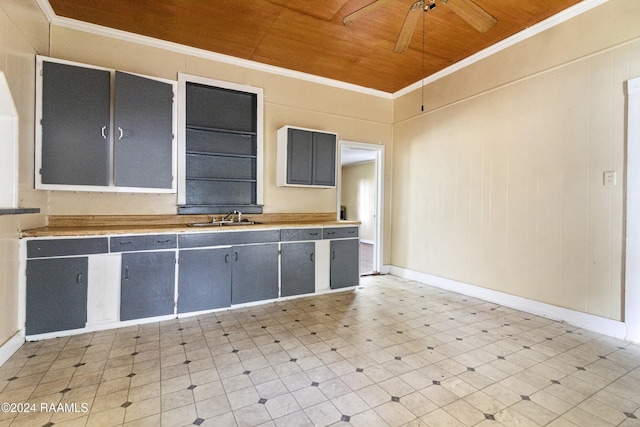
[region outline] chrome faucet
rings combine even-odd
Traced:
[[[231,212],[229,212],[226,216],[221,219],[221,221],[225,221],[226,220],[233,215],[236,215],[237,217],[237,222],[241,222],[241,217],[242,213],[240,211],[234,210]]]

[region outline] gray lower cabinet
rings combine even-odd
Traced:
[[[266,244],[239,246],[233,246],[232,290],[231,292],[232,304],[236,304],[277,298],[279,293],[278,280],[279,273],[278,258],[278,243],[271,244]]]
[[[345,239],[343,240],[332,240],[330,243],[331,258],[330,259],[330,287],[333,289],[359,285],[359,239]]]
[[[84,328],[87,320],[87,301],[88,257],[70,257],[66,258],[32,259],[27,261],[26,312],[26,335],[31,335],[58,331]]]
[[[123,253],[121,264],[121,289],[120,320],[128,320],[174,314],[175,270],[175,251],[161,251],[159,252],[143,252]]]
[[[178,294],[177,313],[194,312],[231,306],[231,279],[232,270],[231,257],[233,253],[230,248],[216,248],[210,249],[180,250],[179,255]]]
[[[282,243],[281,248],[281,296],[290,296],[311,293],[315,292],[315,242],[295,242],[293,243]]]

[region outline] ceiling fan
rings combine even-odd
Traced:
[[[495,18],[471,0],[441,0],[441,2],[466,21],[475,28],[478,32],[485,32],[492,28],[497,22]],[[408,12],[397,40],[393,51],[397,53],[403,52],[408,48],[416,26],[420,16],[421,11],[426,12],[436,7],[435,0],[419,0],[411,5]],[[348,15],[343,18],[343,24],[346,25],[352,21],[370,13],[395,0],[377,0]]]

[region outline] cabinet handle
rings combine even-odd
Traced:
[[[102,126],[101,131],[101,136],[105,139],[107,139],[107,133],[106,135],[107,126]]]
[[[118,127],[119,136],[118,137],[119,140],[123,139],[123,129],[120,127]]]
[[[330,259],[335,260],[335,258],[336,252],[334,251],[332,251],[332,258]]]
[[[239,256],[238,251],[234,251],[235,255],[235,260],[237,263]]]
[[[224,261],[225,259],[225,263],[228,263],[229,254],[227,254],[229,253],[225,254]]]
[[[311,253],[310,256],[310,261],[313,262],[314,262],[314,253]]]
[[[125,267],[125,275],[124,279],[127,280],[129,279],[129,268],[127,267]]]
[[[78,273],[76,279],[77,284],[78,284],[82,285],[83,283],[83,273]]]
[[[132,241],[119,241],[119,245],[127,245],[132,243]]]

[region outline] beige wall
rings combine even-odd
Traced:
[[[392,246],[391,264],[616,320],[623,320],[623,280],[622,273],[625,118],[624,81],[640,75],[640,1],[614,0],[430,85],[424,89],[428,103],[425,114],[416,114],[420,91],[405,95],[395,103]],[[617,186],[603,186],[603,171],[617,171]]]
[[[46,195],[33,192],[33,145],[34,133],[33,129],[35,89],[35,64],[34,55],[38,52],[46,53],[48,25],[44,16],[34,3],[17,0],[3,0],[0,4],[0,69],[5,75],[18,113],[19,127],[19,175],[18,179],[20,207],[39,207],[46,213]],[[18,284],[19,280],[18,255],[18,230],[44,225],[44,214],[19,215],[0,216],[0,346],[18,331]],[[9,143],[9,137],[3,134],[0,138],[0,144]]]
[[[62,27],[54,27],[52,31],[51,56],[79,62],[175,80],[178,72],[264,88],[264,212],[336,212],[336,190],[276,187],[276,130],[285,125],[290,125],[336,132],[340,139],[361,140],[375,140],[390,147],[392,139],[392,100],[240,67],[184,54],[86,33]],[[50,214],[108,214],[176,213],[176,195],[99,194],[64,192],[50,192]]]
[[[41,215],[0,216],[0,344],[17,331],[18,230],[44,224],[46,214],[125,214],[176,213],[176,196],[45,191],[33,191],[34,54],[38,54],[171,79],[181,72],[265,88],[265,163],[264,192],[265,212],[327,212],[336,210],[336,191],[276,187],[276,130],[285,124],[337,132],[339,139],[380,143],[387,146],[385,164],[385,250],[383,262],[615,319],[622,319],[622,276],[621,254],[623,230],[624,80],[640,75],[640,1],[612,0],[591,11],[425,87],[425,113],[420,113],[420,90],[392,100],[325,86],[184,54],[49,25],[33,0],[0,0],[0,68],[6,75],[20,115],[20,207],[40,207]],[[618,186],[602,187],[602,172],[610,170],[618,172]]]
[[[354,140],[374,140],[391,148],[392,136],[392,100],[223,63],[200,57],[74,30],[49,24],[34,0],[3,0],[0,4],[0,67],[6,74],[20,113],[20,206],[41,208],[41,215],[0,216],[0,345],[18,331],[18,230],[44,225],[46,215],[75,214],[176,214],[177,195],[43,191],[34,191],[34,141],[35,55],[39,54],[99,66],[175,80],[179,72],[264,88],[265,99],[264,170],[264,212],[336,212],[336,190],[286,188],[276,187],[276,130],[286,124],[336,132],[339,138]]]
[[[375,237],[375,207],[376,184],[376,165],[374,161],[365,163],[348,166],[342,168],[341,186],[341,204],[345,206],[348,220],[357,221],[361,222],[359,233],[361,240],[374,241]]]

